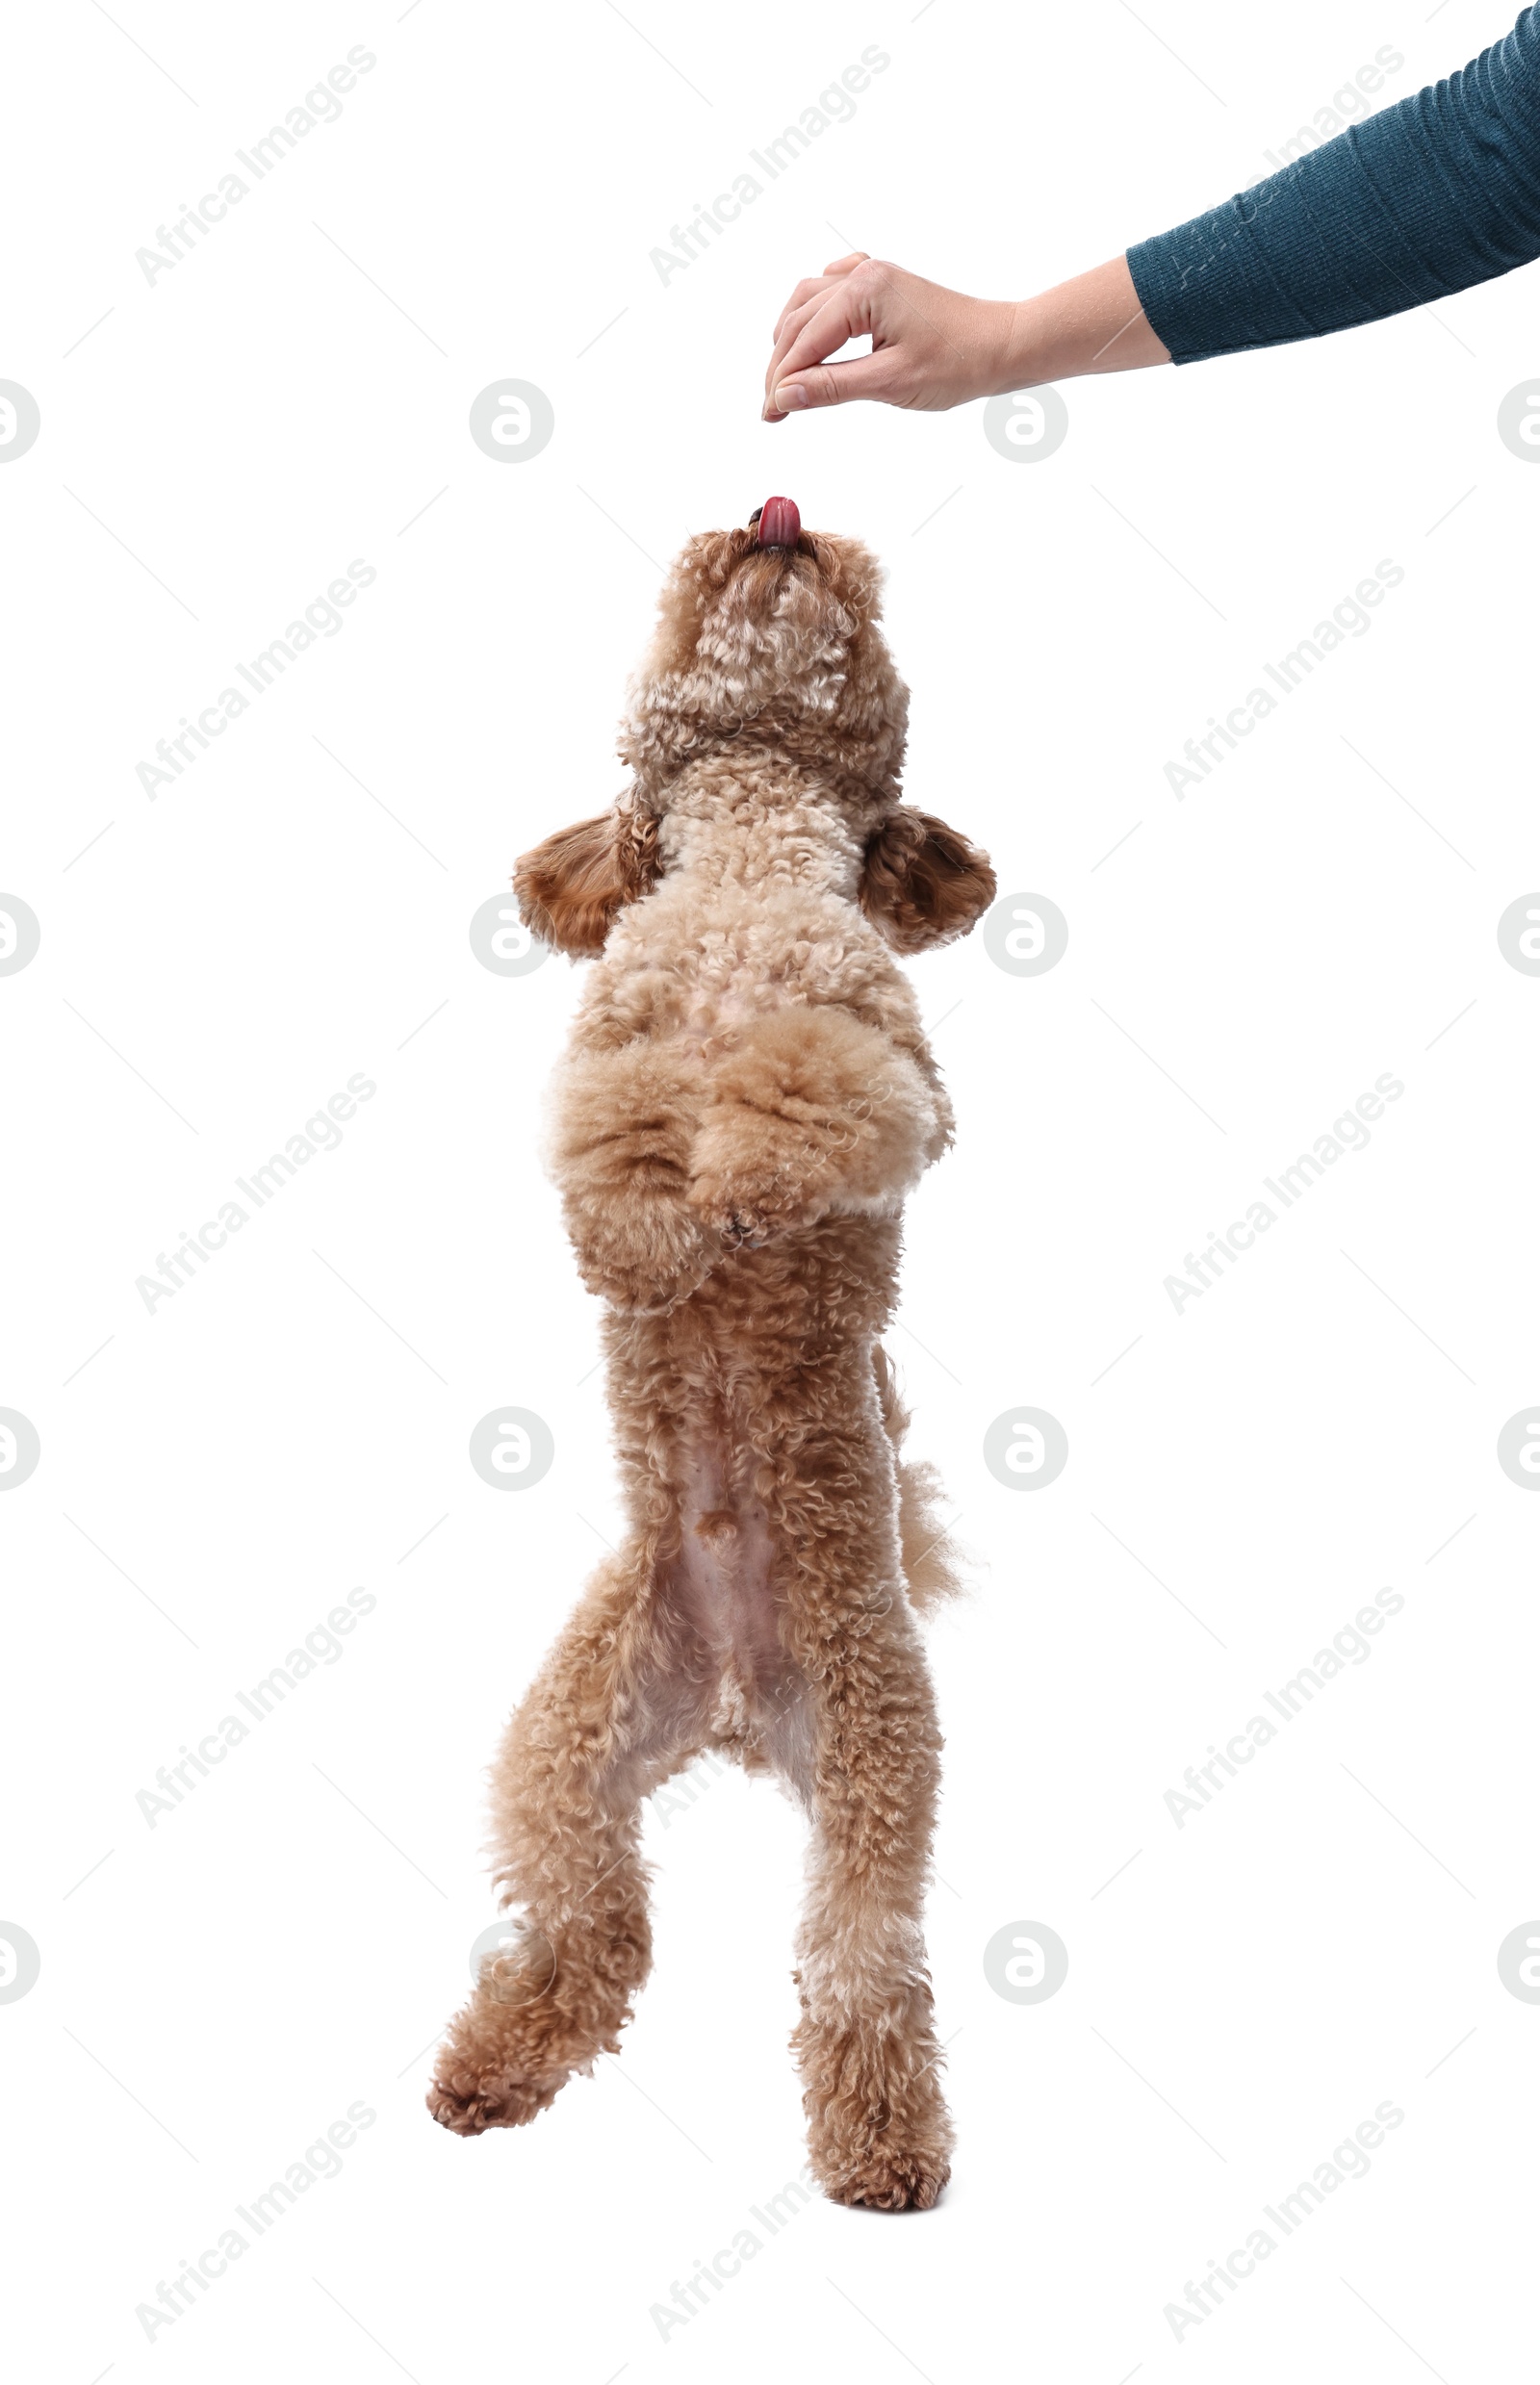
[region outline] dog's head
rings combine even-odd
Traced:
[[[653,890],[661,869],[657,831],[669,808],[670,788],[685,764],[742,739],[817,767],[863,831],[860,904],[896,949],[911,953],[968,931],[994,896],[995,880],[986,857],[943,823],[902,805],[897,781],[905,747],[908,697],[879,628],[881,569],[857,540],[805,530],[792,500],[772,497],[743,528],[701,534],[681,552],[667,579],[652,646],[631,686],[619,747],[634,782],[610,810],[557,834],[519,860],[514,883],[524,919],[540,938],[574,956],[598,955],[621,908]]]

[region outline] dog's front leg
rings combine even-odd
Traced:
[[[840,1008],[795,1006],[765,1013],[740,1032],[730,1054],[716,1065],[692,1155],[691,1206],[703,1221],[733,1243],[759,1243],[778,1228],[810,1223],[832,1210],[884,1209],[908,1191],[948,1140],[950,1119],[913,1059],[889,1039]]]
[[[629,1313],[667,1309],[697,1287],[716,1255],[686,1203],[690,1156],[699,1118],[700,1090],[688,1062],[665,1047],[638,1039],[618,1047],[578,1052],[564,1066],[552,1122],[551,1156],[580,1273],[588,1289]]]

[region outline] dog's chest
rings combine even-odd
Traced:
[[[841,940],[818,906],[743,895],[730,903],[720,900],[696,905],[680,900],[656,905],[654,918],[641,916],[654,906],[640,906],[618,953],[617,992],[629,983],[629,1002],[647,1013],[650,1029],[701,1053],[721,1045],[757,1017],[795,1003],[816,1003],[830,999]]]
[[[797,998],[787,987],[730,983],[726,986],[701,985],[691,987],[673,1038],[690,1050],[705,1054],[732,1040],[734,1034],[757,1016]]]

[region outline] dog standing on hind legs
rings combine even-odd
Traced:
[[[583,1282],[606,1301],[603,1340],[629,1530],[622,1553],[602,1565],[511,1724],[492,1771],[496,1882],[524,1916],[522,1936],[487,1961],[440,2054],[429,2110],[462,2135],[530,2120],[617,2039],[651,1962],[640,1802],[707,1747],[779,1776],[808,1814],[812,1846],[796,1976],[803,2013],[795,2033],[813,2170],[834,2200],[892,2210],[933,2205],[948,2177],[951,2142],[921,1931],[940,1743],[916,1616],[956,1585],[929,1471],[900,1462],[905,1419],[879,1339],[896,1301],[902,1198],[952,1139],[952,1117],[908,981],[892,959],[967,932],[994,896],[994,875],[981,852],[899,798],[908,702],[879,629],[879,569],[857,541],[803,531],[790,500],[770,499],[745,528],[697,537],[674,565],[620,740],[633,782],[609,811],[553,836],[519,862],[514,883],[526,923],[555,948],[595,962],[554,1089],[550,1155]]]

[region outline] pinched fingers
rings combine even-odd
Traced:
[[[857,334],[870,330],[860,287],[842,281],[792,316],[779,336],[766,379],[767,395],[772,395],[777,382],[804,366],[818,364]]]
[[[772,334],[773,344],[778,345],[788,328],[805,318],[809,308],[816,305],[828,291],[830,284],[826,278],[806,278],[797,284],[779,315]]]
[[[847,372],[845,365],[815,374],[810,371],[853,339],[874,332],[869,290],[862,282],[844,281],[786,323],[766,375],[766,419],[782,419],[785,408],[778,403],[777,392],[790,382],[820,394],[806,396],[800,402],[826,403],[834,402],[834,376]],[[872,358],[858,360],[868,365]]]
[[[897,349],[886,349],[834,365],[823,365],[801,370],[794,381],[781,380],[776,398],[766,404],[763,419],[773,422],[787,419],[788,413],[809,407],[821,409],[860,399],[906,405],[911,402],[907,389],[911,380]]]
[[[865,398],[937,412],[1014,383],[1001,375],[1009,361],[1016,309],[1009,303],[975,299],[869,257],[853,257],[821,285],[804,285],[808,294],[784,312],[767,374],[763,420],[780,423],[793,410]],[[865,333],[871,337],[871,354],[830,364],[838,348]]]
[[[778,317],[772,336],[774,342],[779,343],[790,317],[805,310],[808,304],[824,295],[833,283],[848,275],[860,265],[868,261],[867,252],[855,251],[825,266],[820,276],[803,278],[796,286]]]
[[[776,331],[771,361],[766,377],[767,392],[772,388],[783,359],[807,326],[825,306],[834,286],[814,285],[814,295],[798,306],[787,308]]]

